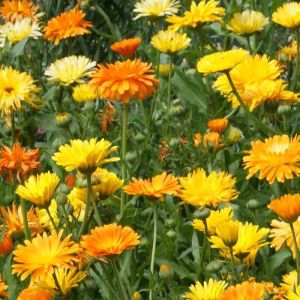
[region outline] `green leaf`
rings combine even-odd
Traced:
[[[24,52],[26,45],[28,41],[28,38],[26,38],[22,40],[15,45],[12,49],[10,53],[10,60],[12,60],[17,57],[24,54]]]
[[[290,250],[286,249],[279,251],[274,254],[274,255],[269,258],[269,266],[272,272],[277,268],[284,263],[285,260],[291,257],[291,253]]]

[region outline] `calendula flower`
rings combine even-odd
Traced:
[[[3,0],[0,9],[0,14],[3,19],[7,22],[12,22],[19,21],[25,18],[29,18],[33,20],[35,20],[42,15],[42,13],[38,13],[38,8],[32,1],[28,0]]]
[[[222,224],[227,226],[228,222],[232,220],[233,220],[233,216],[234,216],[232,208],[228,207],[225,208],[220,210],[212,211],[211,212],[208,218],[206,218],[206,221],[209,235],[214,235],[216,232],[217,227],[221,226]],[[205,232],[205,227],[202,219],[194,219],[192,224],[194,228],[194,229]]]
[[[249,282],[251,281],[244,281],[246,282],[232,286],[225,290],[225,292],[221,295],[220,296],[218,300],[241,300],[239,299],[248,300],[263,300],[264,298],[264,288],[262,284],[254,282],[255,281]]]
[[[133,19],[135,20],[142,17],[151,17],[156,18],[171,15],[177,13],[180,6],[180,5],[179,1],[175,0],[140,0],[140,1],[136,3],[133,12],[137,13],[136,17]]]
[[[15,143],[11,150],[8,146],[3,146],[0,153],[0,169],[1,173],[5,176],[9,182],[12,182],[15,177],[15,175],[19,182],[23,179],[27,179],[28,174],[29,174],[34,170],[40,168],[40,162],[38,161],[39,157],[39,149],[27,150],[21,147],[20,143]]]
[[[151,95],[155,92],[158,81],[155,77],[154,72],[151,68],[151,64],[145,63],[138,60],[128,60],[124,62],[117,61],[115,64],[109,64],[106,66],[102,65],[98,65],[98,69],[94,73],[90,75],[91,79],[91,85],[97,89],[99,96],[106,99],[117,100],[128,103],[130,99],[134,99],[143,100]]]
[[[6,297],[10,296],[9,295],[7,292],[8,287],[3,281],[0,275],[0,296]]]
[[[210,147],[214,147],[212,148],[216,149],[220,148],[224,146],[225,145],[221,143],[221,135],[217,132],[208,131],[204,136],[202,142],[202,143],[205,148]]]
[[[44,29],[44,37],[46,40],[53,41],[55,45],[58,45],[61,40],[80,35],[89,34],[90,32],[89,28],[92,27],[92,23],[84,20],[85,14],[83,11],[76,9],[78,8],[74,8],[67,12],[64,12],[48,21],[47,25]]]
[[[33,285],[35,286],[31,286],[23,290],[19,295],[17,299],[18,300],[53,300],[54,298],[54,291],[47,288],[45,286]]]
[[[67,198],[69,202],[73,208],[73,216],[77,221],[82,222],[84,215],[86,207],[87,195],[87,188],[80,189],[75,187],[74,187],[71,192],[67,195]],[[93,193],[92,196],[95,197],[97,197],[96,196],[93,189]]]
[[[230,145],[239,142],[242,138],[243,134],[241,130],[238,128],[234,126],[230,125],[229,130],[227,137],[227,143]]]
[[[142,300],[143,299],[141,293],[137,291],[133,292],[132,296],[132,300]]]
[[[0,210],[3,216],[3,220],[5,220],[6,224],[7,235],[22,234],[24,231],[24,224],[21,206],[17,207],[15,203],[13,203],[11,208],[7,208],[1,207]],[[43,227],[39,224],[37,216],[34,211],[31,207],[27,212],[28,227],[34,234],[39,233],[43,231]]]
[[[132,181],[127,185],[124,188],[125,193],[132,195],[144,195],[153,198],[157,198],[161,201],[165,200],[164,199],[164,195],[176,195],[179,191],[178,179],[172,175],[165,172],[155,176],[149,179],[140,179],[132,178]]]
[[[187,175],[187,177],[183,177],[179,178],[182,188],[179,195],[183,202],[199,207],[210,206],[216,207],[223,202],[227,202],[234,199],[238,196],[239,192],[234,188],[236,181],[229,173],[221,172],[217,172],[213,171],[208,176],[203,168],[198,168],[192,172]]]
[[[266,179],[271,185],[276,180],[280,182],[284,182],[288,179],[292,179],[296,174],[296,176],[300,174],[300,152],[299,154],[300,146],[300,137],[296,136],[293,139],[286,135],[275,135],[275,136],[268,138],[263,141],[252,141],[251,144],[252,149],[244,152],[247,154],[243,157],[244,167],[248,172],[247,180],[259,172],[259,179]]]
[[[272,21],[284,27],[291,28],[298,28],[300,25],[300,3],[294,2],[289,2],[291,3],[286,3],[279,7],[277,9],[272,15]]]
[[[202,26],[206,23],[211,22],[221,21],[223,16],[225,15],[225,9],[221,7],[218,7],[220,1],[210,0],[202,0],[197,5],[195,1],[192,1],[191,5],[190,10],[185,12],[183,16],[172,15],[166,19],[167,22],[173,24],[168,28],[176,30],[182,27],[190,27],[195,28],[198,26]]]
[[[171,71],[173,71],[173,67],[171,66],[169,65],[171,64],[160,64],[159,67],[159,75],[163,77],[168,77],[168,76]]]
[[[73,94],[72,92],[73,99],[77,102],[82,103],[96,100],[98,96],[95,89],[89,84],[83,83],[73,88]]]
[[[241,49],[235,49],[221,52],[217,52],[212,54],[207,55],[200,59],[197,64],[197,68],[198,72],[206,74],[206,75],[211,73],[228,71],[235,67],[237,65],[244,61],[246,58],[250,56],[250,54],[246,51],[244,49],[240,48]]]
[[[111,49],[115,52],[124,57],[130,57],[135,54],[135,53],[141,42],[141,38],[137,37],[138,38],[125,39],[115,43],[111,45]]]
[[[0,108],[2,115],[5,114],[9,115],[15,110],[20,110],[23,103],[27,103],[34,107],[37,107],[38,100],[35,94],[39,92],[39,88],[34,84],[34,80],[32,78],[28,73],[15,70],[11,67],[0,68]]]
[[[52,230],[54,229],[54,227],[46,210],[47,209],[42,209],[36,208],[36,213],[38,217],[39,223],[45,228]],[[52,199],[48,208],[51,215],[56,225],[59,223],[59,219],[57,213],[57,204],[55,200],[53,199]]]
[[[256,32],[262,31],[269,21],[268,20],[261,12],[257,11],[250,10],[246,10],[241,13],[235,13],[232,18],[227,25],[226,28],[231,31],[239,35],[248,36]]]
[[[105,105],[103,114],[102,118],[100,122],[100,127],[102,132],[106,134],[108,134],[108,128],[110,124],[111,126],[114,119],[115,111],[116,111],[113,104],[109,101],[107,101],[106,105]]]
[[[123,227],[120,225],[114,224],[105,225],[91,230],[91,234],[83,236],[81,242],[81,246],[86,250],[89,255],[98,259],[103,259],[103,258],[121,254],[126,250],[132,249],[140,243],[139,236],[133,229],[127,226]]]
[[[238,221],[230,220],[229,220],[225,226],[221,223],[215,230],[215,235],[211,237],[210,241],[213,245],[212,244],[212,248],[216,248],[221,249],[227,252],[228,250],[229,249],[233,247],[237,242],[239,237],[239,227],[240,223]]]
[[[53,173],[48,172],[46,173],[42,173],[38,175],[31,175],[28,180],[24,182],[24,185],[19,185],[16,190],[16,194],[18,194],[21,198],[31,202],[36,205],[40,207],[44,207],[49,205],[52,198],[54,192],[59,182],[59,179],[57,175]]]
[[[160,30],[157,34],[152,37],[151,42],[152,45],[161,52],[164,53],[172,54],[181,51],[185,49],[190,45],[191,39],[186,36],[188,35],[184,34],[178,33],[172,30]]]
[[[190,292],[186,293],[186,294],[182,296],[186,299],[191,300],[218,300],[220,295],[223,293],[227,285],[228,284],[224,281],[218,281],[210,278],[208,282],[205,281],[202,285],[199,281],[196,281],[195,285],[191,285],[189,288]]]
[[[76,255],[79,250],[79,245],[70,240],[72,235],[68,235],[64,240],[62,237],[63,231],[61,230],[58,234],[54,231],[50,234],[44,233],[32,239],[32,241],[26,240],[24,245],[19,244],[13,252],[14,257],[13,258],[14,263],[12,266],[12,273],[17,275],[23,281],[31,275],[31,282],[44,281],[47,277],[52,275],[57,267],[70,268],[75,261],[76,263]]]
[[[201,133],[196,133],[194,136],[194,146],[196,149],[199,145],[201,141],[202,137]]]
[[[75,82],[82,83],[82,78],[89,75],[93,72],[93,68],[96,66],[96,62],[91,61],[91,60],[84,56],[77,56],[73,55],[57,60],[53,63],[45,70],[45,74],[49,79],[51,81],[58,82],[63,85],[67,86]]]
[[[13,248],[13,242],[11,236],[6,234],[3,239],[0,239],[0,256],[4,255],[5,256],[6,256],[12,252]]]
[[[280,53],[281,54],[285,55],[289,60],[291,60],[295,58],[296,58],[297,54],[297,44],[295,40],[293,41],[287,46],[281,48]]]
[[[69,172],[76,169],[83,173],[87,173],[88,172],[93,173],[99,165],[105,164],[105,163],[118,161],[120,159],[117,157],[106,158],[112,153],[114,152],[119,148],[116,146],[112,146],[111,142],[104,139],[99,140],[98,142],[96,138],[93,138],[89,140],[71,140],[70,144],[66,144],[60,147],[58,151],[51,157],[58,165],[62,166]]]
[[[300,285],[296,286],[295,285],[294,289],[289,291],[287,296],[286,299],[289,300],[296,300],[300,299]]]
[[[295,269],[287,274],[283,275],[281,284],[280,285],[280,286],[285,293],[286,294],[290,291],[294,290],[295,286],[297,286],[297,272]]]
[[[226,128],[228,124],[228,119],[224,118],[220,118],[218,119],[214,119],[209,121],[208,124],[207,123],[209,129],[214,132],[218,132],[219,134],[223,133]]]

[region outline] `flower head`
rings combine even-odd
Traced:
[[[19,185],[16,190],[16,194],[18,194],[22,198],[33,203],[34,204],[41,207],[48,206],[52,198],[54,192],[59,182],[59,179],[57,175],[53,173],[48,172],[46,173],[42,173],[38,175],[31,175],[27,181],[25,181],[24,185]]]
[[[250,35],[256,32],[261,31],[265,28],[264,27],[268,24],[268,18],[265,17],[262,13],[258,11],[253,11],[247,10],[240,13],[236,13],[234,14],[232,19],[231,19],[226,27],[229,30],[239,35],[249,36]]]
[[[152,17],[156,18],[174,14],[177,13],[178,9],[180,5],[179,1],[175,0],[141,0],[135,4],[134,12],[137,13],[136,17],[133,19],[135,20],[142,17]]]
[[[201,141],[202,137],[201,133],[199,132],[197,133],[195,133],[194,137],[193,141],[194,139],[194,146],[196,149],[199,145]]]
[[[157,34],[152,37],[151,42],[152,45],[161,52],[171,54],[181,51],[185,49],[190,45],[191,39],[186,36],[188,35],[184,34],[178,33],[172,30],[160,30]]]
[[[209,121],[208,123],[208,127],[211,131],[216,132],[220,133],[219,134],[223,133],[226,128],[228,124],[228,119],[224,118],[220,118],[218,119],[214,119]]]
[[[73,55],[57,60],[48,67],[45,71],[45,75],[48,76],[50,81],[56,81],[63,85],[67,86],[75,82],[82,83],[82,78],[92,73],[93,69],[96,65],[96,62],[91,61],[91,60],[84,56],[77,56]]]
[[[176,195],[179,191],[178,179],[172,175],[165,172],[161,174],[153,177],[149,179],[140,179],[132,178],[132,181],[127,185],[124,188],[125,193],[132,195],[144,195],[150,197],[157,198],[161,201],[163,201],[165,195]]]
[[[105,225],[91,230],[91,234],[82,236],[81,245],[87,252],[90,256],[101,259],[115,255],[119,255],[126,250],[131,249],[138,245],[140,243],[139,239],[139,235],[129,227],[123,227],[120,225],[114,224]]]
[[[295,58],[297,54],[297,44],[295,40],[293,40],[289,45],[281,48],[280,53],[281,54],[285,55],[289,60],[291,60]]]
[[[282,289],[285,293],[289,293],[287,292],[294,290],[294,287],[297,286],[297,272],[295,269],[287,274],[283,275],[281,284],[280,285]]]
[[[248,170],[248,174],[247,179],[259,172],[259,179],[265,179],[271,184],[276,180],[280,182],[285,182],[286,179],[292,179],[296,175],[300,175],[300,137],[296,136],[292,139],[286,135],[275,135],[275,136],[265,139],[265,141],[255,141],[251,142],[252,149],[245,152],[246,154],[243,159],[244,163],[244,168]]]
[[[98,90],[99,96],[106,99],[117,100],[128,103],[130,99],[134,99],[143,100],[153,94],[159,81],[155,77],[154,72],[151,68],[151,64],[144,63],[139,60],[128,60],[123,62],[119,61],[113,64],[103,65],[99,65],[97,70],[89,76],[92,78],[90,84]]]
[[[59,148],[58,152],[54,153],[52,158],[58,165],[62,166],[69,172],[76,169],[83,173],[89,172],[93,173],[99,165],[110,162],[118,161],[120,158],[116,157],[107,158],[108,155],[117,150],[118,146],[112,146],[110,142],[106,140],[102,139],[98,141],[94,138],[88,140],[71,140],[70,144],[66,144],[60,147]]]
[[[188,300],[218,300],[220,295],[223,293],[227,285],[228,284],[224,281],[218,281],[210,278],[208,282],[205,281],[202,285],[198,280],[195,284],[196,285],[191,285],[189,288],[190,291],[186,293],[183,297]]]
[[[73,208],[73,216],[77,221],[82,222],[84,215],[86,207],[87,195],[87,188],[80,189],[75,187],[74,187],[70,193],[68,194],[67,198],[69,202],[69,203]],[[95,197],[96,196],[93,188],[93,197]]]
[[[48,22],[44,30],[45,34],[44,35],[45,40],[53,41],[56,46],[62,40],[67,38],[76,36],[80,35],[89,34],[90,32],[89,28],[92,27],[92,23],[84,20],[85,15],[86,14],[82,11],[75,8],[67,12],[64,12],[48,21]]]
[[[228,71],[235,67],[237,65],[244,61],[248,56],[249,58],[249,53],[243,49],[241,48],[239,49],[235,49],[222,52],[218,52],[211,54],[205,56],[199,60],[197,64],[197,68],[198,72],[206,74],[210,74],[211,73]]]
[[[98,96],[95,89],[89,84],[84,83],[79,85],[78,85],[73,88],[73,94],[72,92],[73,99],[77,102],[82,103],[96,100],[96,99]]]
[[[221,143],[221,137],[220,133],[212,131],[209,131],[204,135],[202,143],[204,148],[212,147],[215,149],[221,148],[225,145]]]
[[[213,171],[207,176],[204,169],[198,168],[192,172],[187,175],[187,177],[183,177],[179,178],[182,188],[178,196],[186,203],[199,207],[210,206],[217,207],[220,203],[229,201],[235,199],[239,195],[238,191],[234,187],[236,181],[230,174],[223,172],[217,172]]]
[[[115,52],[124,57],[131,57],[135,53],[141,42],[141,38],[137,37],[138,38],[125,39],[115,43],[111,45],[111,49]]]
[[[4,255],[5,256],[11,253],[13,249],[13,241],[10,235],[5,235],[3,239],[0,239],[0,256]]]
[[[10,295],[7,293],[8,286],[2,281],[1,275],[0,278],[0,296],[7,297]]]
[[[50,300],[54,299],[53,296],[53,291],[43,286],[35,285],[33,285],[23,290],[19,295],[17,299],[18,300]]]
[[[284,4],[280,7],[273,13],[272,18],[273,22],[274,22],[288,28],[298,28],[300,25],[300,3],[294,2],[289,2],[291,3],[286,3]]]

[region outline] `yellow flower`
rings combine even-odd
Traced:
[[[53,63],[45,70],[45,74],[49,79],[51,81],[56,81],[63,85],[67,86],[75,82],[81,83],[83,82],[82,77],[87,76],[93,72],[93,68],[96,66],[96,62],[92,61],[88,58],[84,56],[77,56],[73,55],[57,60]]]
[[[68,268],[77,260],[76,255],[79,250],[79,245],[70,240],[71,234],[62,240],[63,231],[61,230],[58,234],[54,230],[49,236],[45,233],[34,238],[31,241],[25,240],[25,245],[19,244],[13,253],[14,257],[14,263],[12,266],[12,273],[20,277],[22,281],[31,275],[31,282],[43,281],[54,273],[55,267],[63,267]]]
[[[142,17],[155,17],[153,18],[161,17],[174,14],[178,12],[178,7],[179,9],[180,5],[179,1],[175,0],[140,0],[140,1],[136,3],[133,12],[137,13],[136,17],[133,19],[135,20]]]
[[[293,60],[291,59],[296,58],[297,54],[297,44],[295,40],[291,42],[288,46],[282,47],[281,51],[280,49],[280,54],[286,55],[289,60]]]
[[[51,230],[55,229],[54,228],[54,227],[46,210],[47,209],[42,209],[36,208],[36,213],[38,217],[39,222],[42,226]],[[53,198],[48,208],[51,215],[56,225],[57,224],[59,223],[59,219],[57,213],[57,204],[55,200]]]
[[[174,69],[169,65],[171,64],[160,64],[159,67],[159,75],[164,77],[168,77],[169,73]]]
[[[223,172],[217,172],[213,171],[207,176],[204,169],[198,168],[192,172],[187,175],[187,177],[183,177],[179,178],[182,189],[179,194],[179,197],[185,202],[192,205],[200,207],[209,206],[217,207],[220,203],[229,201],[234,199],[238,197],[239,192],[234,188],[236,181],[230,174]]]
[[[227,285],[228,284],[224,281],[218,281],[210,278],[208,282],[205,281],[202,285],[199,281],[196,281],[195,285],[191,285],[189,288],[190,292],[186,293],[183,297],[188,300],[218,300],[220,295],[223,293]]]
[[[36,104],[39,101],[35,95],[40,89],[34,84],[34,80],[32,78],[28,73],[24,72],[20,72],[10,67],[0,69],[0,109],[3,114],[11,114],[12,111],[21,109],[23,102],[27,103],[33,106],[33,107],[37,107]]]
[[[29,201],[38,206],[43,207],[49,205],[52,198],[54,192],[59,182],[59,179],[57,175],[53,173],[48,172],[46,173],[42,173],[38,175],[31,175],[27,181],[25,181],[24,185],[19,185],[16,190],[16,194],[18,194],[22,198]]]
[[[288,294],[286,298],[288,300],[299,300],[300,298],[300,285],[297,286],[296,285],[294,289],[289,291]]]
[[[78,188],[73,188],[71,192],[68,194],[67,198],[69,202],[72,206],[74,210],[73,213],[74,218],[78,221],[81,222],[82,222],[84,215],[86,206],[87,196],[87,188],[80,189]],[[93,192],[93,196],[95,196],[94,194]]]
[[[80,103],[82,102],[86,102],[96,100],[96,99],[98,96],[96,90],[89,84],[84,83],[84,84],[79,85],[74,87],[73,90],[73,95],[72,93],[73,98],[75,101]]]
[[[197,64],[197,68],[198,72],[206,74],[206,75],[211,73],[228,71],[230,70],[238,64],[242,62],[248,57],[249,57],[249,53],[248,52],[241,48],[222,52],[218,52],[211,54],[205,56],[199,60]]]
[[[258,11],[253,11],[247,10],[240,13],[235,13],[232,19],[231,19],[226,27],[229,30],[239,35],[249,36],[250,35],[256,32],[261,31],[262,31],[264,27],[268,24],[268,18],[265,17],[262,13]]]
[[[225,208],[220,210],[215,211],[211,211],[210,216],[206,219],[208,230],[209,235],[213,235],[216,233],[216,229],[223,224],[227,226],[227,223],[231,220],[233,220],[233,212],[232,208],[228,207]],[[204,225],[203,220],[199,219],[194,219],[192,224],[195,230],[204,231],[205,229]]]
[[[288,28],[298,28],[300,25],[300,3],[294,2],[289,2],[291,3],[286,3],[284,4],[280,7],[273,13],[272,18],[273,22],[274,22]]]
[[[275,135],[275,136],[265,139],[265,141],[252,141],[251,143],[252,149],[244,152],[247,154],[243,159],[245,169],[248,170],[247,180],[259,172],[259,179],[266,179],[271,185],[276,180],[280,182],[284,182],[288,179],[292,179],[295,173],[297,177],[300,173],[300,136],[295,136],[293,139],[286,135]]]
[[[212,244],[212,248],[217,248],[222,249],[226,251],[230,248],[231,248],[237,243],[239,235],[239,222],[237,221],[229,220],[225,226],[221,223],[217,228],[216,226],[215,234],[216,235],[211,237],[210,241],[213,245]]]
[[[151,42],[152,45],[161,52],[171,54],[178,52],[185,49],[190,45],[191,39],[186,36],[188,35],[184,34],[178,33],[172,30],[160,30],[156,35],[152,37]]]
[[[289,293],[288,292],[293,290],[296,285],[297,287],[297,271],[295,270],[293,271],[292,271],[287,274],[283,275],[281,284],[280,285],[282,289],[285,293]]]
[[[196,4],[195,0],[191,4],[190,10],[185,12],[183,16],[179,16],[173,15],[167,18],[166,22],[173,24],[168,28],[176,30],[182,27],[190,27],[194,28],[198,26],[201,26],[206,23],[209,22],[221,21],[223,16],[225,15],[225,9],[221,7],[218,7],[219,1],[211,0],[203,0]]]
[[[52,158],[58,165],[62,166],[69,172],[76,169],[83,173],[93,173],[99,165],[110,162],[118,161],[120,159],[117,157],[107,158],[108,155],[117,150],[118,146],[111,146],[111,143],[109,141],[102,139],[98,141],[94,138],[88,140],[71,140],[70,144],[66,144],[60,147],[58,152],[54,153]]]

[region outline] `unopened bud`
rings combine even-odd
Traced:
[[[164,280],[168,280],[173,278],[174,276],[174,272],[169,264],[161,264],[160,266],[159,277]]]

